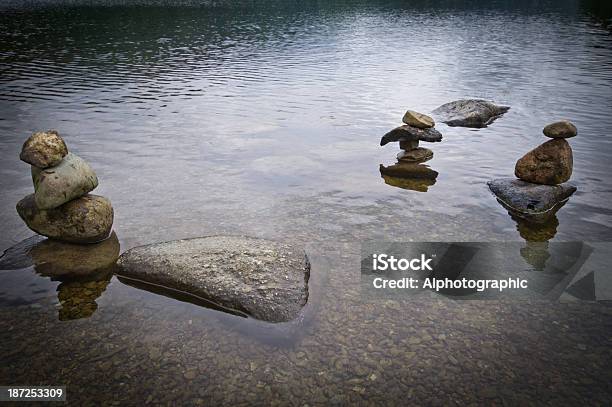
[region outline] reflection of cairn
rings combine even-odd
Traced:
[[[58,300],[60,301],[59,320],[64,321],[90,317],[96,311],[98,306],[96,300],[102,295],[110,281],[112,274],[108,274],[104,277],[100,277],[98,280],[86,281],[65,281],[60,284],[57,289],[58,293]]]
[[[28,227],[37,233],[54,239],[77,243],[91,243],[103,240],[109,236],[113,220],[113,209],[109,200],[101,196],[87,194],[98,186],[97,176],[87,162],[74,154],[69,153],[64,141],[57,131],[51,131],[34,133],[24,144],[20,156],[21,160],[31,165],[35,193],[27,196],[17,204],[17,211]]]
[[[405,124],[392,130],[383,136],[380,143],[381,147],[390,142],[399,142],[401,151],[397,156],[398,162],[391,166],[386,167],[381,164],[380,171],[387,184],[403,188],[424,192],[435,183],[438,173],[422,163],[433,159],[433,153],[429,148],[419,147],[419,141],[432,142],[438,142],[442,140],[442,136],[434,127],[434,120],[428,116],[408,109],[403,118]]]
[[[572,150],[569,144],[565,139],[576,136],[578,130],[570,121],[560,121],[546,126],[543,131],[546,136],[553,139],[542,144],[526,154],[516,162],[515,174],[518,179],[509,178],[493,180],[488,182],[489,187],[503,206],[507,208],[514,217],[518,217],[529,222],[543,225],[553,223],[555,214],[576,190],[575,186],[567,182],[571,176],[573,164]]]

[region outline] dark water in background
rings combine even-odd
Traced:
[[[610,313],[598,305],[481,304],[444,302],[367,304],[359,296],[359,243],[365,239],[410,240],[538,240],[541,234],[556,240],[611,240],[612,224],[610,168],[612,115],[612,39],[609,27],[610,9],[602,2],[424,2],[218,2],[187,7],[141,6],[136,2],[55,2],[53,8],[38,2],[7,1],[0,14],[0,250],[9,248],[32,235],[17,216],[13,205],[32,190],[28,167],[17,158],[23,141],[35,130],[57,128],[72,150],[90,162],[101,180],[96,193],[110,197],[115,209],[115,228],[122,251],[136,245],[179,238],[225,233],[244,234],[292,241],[306,247],[322,275],[316,309],[297,335],[282,346],[260,336],[266,330],[235,318],[136,289],[108,276],[94,283],[62,285],[24,269],[2,272],[2,342],[11,345],[7,363],[0,370],[2,380],[22,384],[60,382],[88,387],[72,394],[81,401],[93,395],[119,401],[194,399],[233,402],[258,400],[340,402],[379,401],[385,396],[424,401],[432,384],[448,392],[437,401],[467,403],[476,397],[515,402],[545,400],[551,403],[607,399],[610,374],[601,356],[610,356]],[[545,140],[540,129],[561,117],[574,121],[580,135],[570,140],[574,153],[574,175],[578,190],[547,230],[524,233],[489,193],[486,180],[512,175],[516,159]],[[445,102],[464,97],[486,98],[513,108],[490,127],[477,130],[436,126],[445,135],[442,143],[433,144],[434,159],[426,164],[440,173],[435,184],[423,193],[385,185],[378,167],[394,163],[398,145],[378,146],[380,136],[399,123],[406,108],[427,112]]]

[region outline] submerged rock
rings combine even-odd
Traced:
[[[554,122],[544,127],[543,132],[546,136],[554,139],[561,138],[569,138],[573,137],[577,135],[577,129],[575,125],[569,121],[564,120],[562,121]]]
[[[234,236],[213,236],[173,241],[134,248],[122,254],[119,259],[117,273],[121,276],[136,279],[146,283],[156,284],[203,298],[223,307],[245,313],[255,318],[270,322],[287,322],[297,317],[308,298],[308,283],[310,267],[304,252],[287,244],[254,238]]]
[[[402,120],[405,124],[419,128],[424,129],[434,127],[435,123],[433,119],[426,115],[412,110],[408,110],[404,115]]]
[[[382,163],[379,168],[381,174],[392,177],[435,180],[439,173],[426,165],[400,161],[393,165],[385,167]]]
[[[70,153],[62,161],[59,165],[45,169],[40,169],[33,166],[31,172],[35,190],[35,199],[37,206],[41,209],[48,209],[55,208],[75,198],[82,196],[95,189],[99,183],[96,174],[86,161],[74,154]]]
[[[442,134],[433,128],[421,129],[407,125],[403,125],[392,130],[384,135],[381,139],[380,145],[383,146],[391,142],[404,141],[415,141],[438,142],[442,140]]]
[[[422,162],[430,160],[433,156],[433,151],[429,149],[420,147],[414,149],[406,151],[400,151],[397,156],[398,160],[402,161],[413,162]]]
[[[556,185],[568,181],[571,177],[573,165],[572,149],[567,141],[563,139],[556,139],[547,141],[529,152],[517,161],[515,168],[515,175],[519,178],[527,182],[550,185]]]
[[[507,106],[501,106],[485,100],[477,99],[464,99],[447,103],[436,108],[432,113],[437,120],[445,123],[449,126],[465,127],[480,128],[485,127],[511,108]]]
[[[498,200],[506,209],[510,210],[517,216],[536,222],[542,222],[547,220],[554,214],[576,190],[575,186],[569,183],[565,183],[560,185],[547,185],[535,184],[512,178],[504,178],[490,181],[487,183],[490,189],[496,196]]]
[[[0,259],[0,270],[14,270],[33,266],[39,274],[57,279],[87,276],[97,274],[104,270],[110,270],[115,265],[120,253],[120,244],[114,231],[109,238],[99,243],[85,245],[62,242],[37,236],[31,237],[6,250]]]
[[[113,221],[113,209],[109,200],[103,197],[95,195],[86,195],[68,202],[56,208],[45,210],[38,207],[34,198],[34,193],[19,201],[16,208],[19,215],[30,229],[44,236],[59,240],[77,243],[94,243],[106,239],[110,234]]]
[[[20,159],[25,162],[39,168],[45,168],[58,165],[68,153],[67,147],[64,141],[56,130],[50,130],[46,132],[39,132],[35,133],[27,139],[23,145],[20,155]]]

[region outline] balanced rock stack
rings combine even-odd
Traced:
[[[438,142],[442,140],[442,134],[434,129],[435,122],[430,116],[409,110],[404,115],[402,121],[406,124],[392,130],[384,135],[381,140],[380,145],[383,146],[391,142],[395,142],[399,141],[401,151],[398,155],[398,160],[408,162],[424,162],[433,158],[433,153],[430,149],[419,147],[419,141],[432,142]]]
[[[34,133],[24,144],[20,156],[21,160],[31,165],[31,171],[35,192],[18,202],[17,211],[28,227],[37,233],[58,240],[76,243],[93,243],[106,239],[110,234],[113,221],[113,209],[109,200],[101,196],[88,194],[98,186],[98,180],[96,174],[86,161],[74,154],[69,152],[64,141],[55,130]]]
[[[515,214],[534,221],[546,220],[558,210],[576,190],[575,186],[567,182],[571,176],[573,168],[573,157],[572,150],[566,139],[577,135],[577,128],[570,121],[560,121],[547,125],[542,132],[551,139],[526,154],[516,162],[515,175],[518,179],[499,179],[488,182],[489,187],[501,203]]]

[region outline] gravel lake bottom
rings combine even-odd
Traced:
[[[609,405],[612,395],[612,309],[609,301],[562,300],[456,300],[441,296],[368,298],[360,287],[361,244],[367,241],[430,242],[512,242],[522,248],[534,243],[609,242],[612,237],[612,183],[609,178],[612,118],[612,41],[609,10],[593,1],[487,3],[370,1],[290,2],[189,2],[172,7],[156,2],[39,2],[10,0],[0,7],[0,248],[15,259],[0,272],[0,385],[66,385],[70,405],[478,405]],[[113,275],[112,269],[76,281],[49,277],[49,269],[97,261],[140,245],[210,235],[243,235],[281,241],[304,248],[311,264],[309,299],[299,318],[286,323],[267,323],[229,313],[200,301]],[[29,165],[19,161],[20,146],[33,131],[57,129],[71,150],[88,161],[100,181],[94,192],[110,199],[114,209],[114,234],[99,258],[72,259],[55,266],[35,259],[58,251],[25,253],[38,241],[15,212],[15,204],[33,190]],[[516,159],[546,140],[541,128],[557,119],[571,119],[579,134],[568,140],[574,153],[572,181],[579,189],[549,222],[535,227],[510,216],[487,189],[488,180],[513,176]],[[471,129],[436,124],[444,139],[429,146],[435,155],[426,164],[440,175],[430,185],[394,184],[381,176],[380,166],[396,162],[397,144],[379,145],[380,137],[398,124],[407,108],[427,113],[444,103],[465,97],[489,99],[511,108],[487,128]]]

